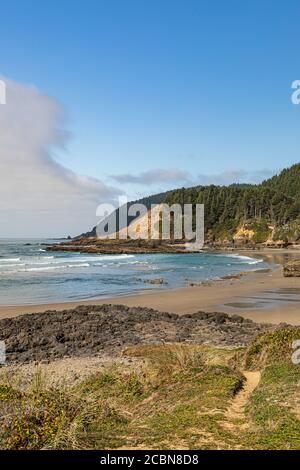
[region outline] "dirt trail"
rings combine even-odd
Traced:
[[[229,422],[222,423],[223,427],[230,428],[236,427],[245,428],[249,426],[249,423],[245,423],[240,426],[236,425],[232,421],[245,418],[245,407],[251,395],[260,382],[261,375],[261,371],[243,371],[243,375],[245,376],[246,380],[243,388],[233,399],[231,404],[225,413],[225,417]]]

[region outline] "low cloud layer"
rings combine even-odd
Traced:
[[[128,184],[151,185],[165,183],[173,183],[187,181],[189,180],[189,176],[188,172],[182,170],[176,169],[155,169],[153,170],[146,171],[136,175],[131,174],[111,175],[111,178],[119,183],[124,184]]]
[[[219,174],[207,175],[203,174],[199,174],[196,179],[194,183],[201,185],[208,185],[212,184],[217,185],[227,185],[237,183],[250,183],[254,184],[259,183],[266,179],[270,178],[275,173],[269,170],[265,169],[263,170],[251,172],[242,170],[231,170],[223,172]]]
[[[6,105],[0,105],[0,237],[49,236],[58,236],[70,233],[73,235],[82,229],[87,229],[94,224],[96,208],[100,202],[113,200],[121,191],[106,185],[99,179],[77,174],[62,165],[54,158],[55,149],[66,147],[69,136],[63,129],[64,116],[62,107],[57,101],[33,87],[24,86],[4,78],[6,85]]]
[[[242,170],[232,170],[210,175],[200,174],[196,176],[192,176],[189,172],[178,169],[154,169],[135,175],[130,173],[111,176],[111,178],[121,184],[131,184],[156,186],[162,183],[174,185],[178,184],[190,186],[203,185],[208,185],[212,184],[217,185],[226,185],[236,183],[258,183],[272,176],[275,173],[269,170],[265,170],[250,172]]]

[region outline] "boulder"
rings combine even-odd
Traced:
[[[144,283],[147,283],[156,285],[160,285],[167,284],[167,282],[162,278],[158,278],[154,279],[148,279],[144,280]]]
[[[296,261],[291,261],[286,264],[283,268],[283,273],[285,277],[300,277],[300,260],[294,260]]]

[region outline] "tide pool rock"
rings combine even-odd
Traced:
[[[291,261],[286,264],[283,269],[283,273],[285,277],[300,277],[300,260],[294,260],[296,261]]]

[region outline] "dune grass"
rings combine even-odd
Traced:
[[[247,350],[184,344],[146,345],[127,348],[122,354],[133,363],[124,365],[116,364],[90,376],[72,388],[49,388],[41,373],[37,373],[30,388],[22,391],[7,383],[0,384],[0,447],[4,449],[110,449],[119,448],[134,449],[138,448],[159,449],[300,449],[300,366],[291,363],[291,342],[300,338],[300,328],[287,328],[273,333],[266,333],[257,338]],[[261,370],[261,381],[249,398],[238,418],[229,416],[228,412],[245,384],[245,379],[242,370]]]

